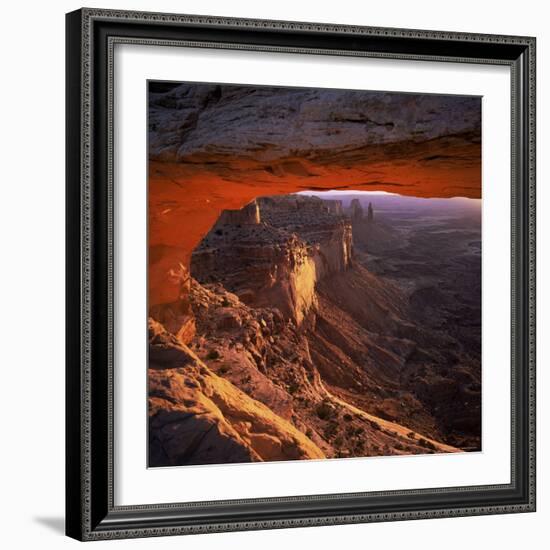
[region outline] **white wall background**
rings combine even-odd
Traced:
[[[0,540],[4,548],[56,548],[75,547],[77,543],[63,536],[64,491],[64,44],[64,13],[82,6],[78,1],[63,0],[53,3],[30,1],[2,6],[0,112],[2,163],[0,205],[0,307],[1,396],[0,401],[1,442],[0,461]],[[342,0],[323,4],[317,0],[262,2],[239,0],[158,0],[105,0],[101,2],[86,2],[87,6],[310,21],[477,32],[533,35],[538,37],[539,267],[539,512],[531,514],[330,527],[96,543],[119,548],[174,548],[191,544],[195,550],[219,548],[228,545],[241,548],[296,548],[312,546],[322,550],[341,547],[406,548],[513,548],[547,538],[547,526],[550,519],[550,485],[543,464],[547,460],[550,436],[546,428],[550,408],[544,398],[549,378],[544,371],[550,349],[544,339],[550,306],[549,293],[543,282],[550,276],[549,257],[542,252],[550,229],[550,217],[543,217],[550,204],[548,185],[550,169],[545,157],[549,147],[550,121],[548,108],[550,36],[547,2],[531,0],[484,3],[474,0],[443,3],[439,0],[369,2]]]

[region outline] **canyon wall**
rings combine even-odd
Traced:
[[[481,196],[481,98],[353,91],[198,84],[149,84],[148,294],[152,331],[150,346],[150,440],[153,461],[160,465],[311,458],[456,451],[453,440],[462,448],[478,449],[479,438],[460,425],[477,419],[476,399],[479,393],[475,361],[466,353],[452,352],[461,366],[441,372],[452,338],[419,331],[411,321],[400,286],[377,279],[362,262],[372,257],[366,245],[374,239],[378,251],[401,239],[358,202],[346,213],[341,202],[288,194],[304,191],[341,190],[378,190],[421,197]],[[440,410],[456,411],[464,401],[474,414],[448,413],[453,425],[441,425]],[[426,390],[437,387],[438,401]],[[467,398],[457,390],[465,386]],[[423,294],[415,296],[422,306]]]
[[[335,213],[342,205],[326,205],[320,199],[311,197],[291,196],[262,198],[247,205],[241,211],[223,212],[216,224],[193,253],[191,261],[191,275],[201,283],[220,283],[247,304],[256,307],[277,305],[284,317],[300,326],[316,303],[315,284],[328,274],[345,270],[350,266],[352,259],[352,236],[350,222],[343,216]]]
[[[462,246],[477,236],[475,219],[470,232],[462,219],[437,222],[452,232],[438,230],[412,216],[410,242],[401,238],[407,232],[387,224],[386,214],[375,215],[373,205],[354,203],[342,214],[342,205],[303,195],[261,197],[242,208],[223,212],[194,253],[184,286],[193,333],[166,330],[168,324],[150,320],[149,378],[150,460],[154,466],[205,463],[388,455],[479,450],[480,389],[478,332],[473,324],[480,316],[471,300],[476,281],[475,262],[480,262]],[[382,267],[370,249],[377,240],[379,253],[385,253]],[[373,260],[377,270],[385,268],[390,276],[381,278],[369,269]],[[463,300],[458,279],[465,279]],[[361,242],[355,247],[356,231],[361,231]],[[431,250],[435,238],[442,245]]]
[[[369,243],[373,231],[377,237],[373,240],[376,242],[380,241],[379,237],[380,232],[383,231],[383,225],[374,225],[374,212],[372,204],[369,202],[366,211],[358,198],[353,198],[347,211],[350,217],[353,235],[353,244],[358,249],[365,250]]]
[[[223,210],[216,225],[219,226],[225,226],[258,225],[260,222],[260,214],[257,201],[253,200],[248,204],[239,209],[227,210]]]
[[[350,220],[344,215],[341,201],[324,201],[317,197],[295,195],[263,197],[260,201],[263,219],[266,223],[283,231],[296,233],[306,244],[316,267],[317,279],[321,280],[327,273],[343,271],[351,265],[352,259],[352,230]]]

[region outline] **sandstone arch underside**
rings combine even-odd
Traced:
[[[192,251],[211,228],[224,210],[239,209],[257,197],[293,193],[306,190],[344,190],[383,191],[418,197],[481,197],[481,98],[353,91],[195,84],[151,86],[149,97],[149,178],[148,187],[149,243],[149,308],[155,310],[181,300]]]

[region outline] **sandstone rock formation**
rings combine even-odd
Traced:
[[[376,205],[353,202],[349,210],[341,202],[287,194],[306,190],[347,189],[396,191],[406,196],[480,196],[480,99],[365,92],[190,84],[151,86],[149,100],[149,261],[150,367],[149,371],[150,465],[165,465],[443,452],[480,449],[481,381],[476,296],[463,290],[478,288],[476,265],[461,229],[443,227],[425,233],[387,226]],[[430,267],[435,243],[442,243],[440,263]]]
[[[150,158],[154,160],[185,162],[203,155],[212,158],[242,157],[265,161],[272,170],[283,173],[303,170],[287,158],[306,157],[324,164],[327,155],[333,158],[368,145],[391,144],[407,141],[418,143],[446,136],[480,132],[479,98],[362,91],[214,85],[216,84],[182,84],[167,92],[154,93],[154,84],[150,95]]]
[[[343,205],[341,200],[324,200],[325,205],[331,213],[342,216],[343,215],[344,215]]]
[[[350,216],[353,223],[360,223],[363,221],[364,213],[362,206],[359,199],[355,198],[351,200],[350,211]]]
[[[241,208],[256,197],[310,190],[348,189],[398,192],[405,195],[441,197],[459,196],[479,197],[481,192],[481,103],[480,98],[354,91],[215,85],[190,83],[178,85],[151,82],[149,99],[149,305],[156,308],[154,317],[178,317],[182,308],[179,283],[168,275],[183,265],[188,269],[192,252],[216,222],[221,211]]]
[[[233,210],[223,210],[219,219],[216,225],[219,226],[226,226],[256,225],[260,224],[260,214],[257,201],[253,200],[242,208]]]
[[[434,365],[443,360],[436,357],[443,341],[421,331],[412,321],[406,296],[400,288],[373,275],[358,261],[328,261],[308,291],[313,298],[301,322],[284,310],[288,295],[268,293],[270,299],[261,304],[242,291],[243,282],[261,280],[259,267],[274,263],[280,276],[290,264],[282,263],[269,244],[298,248],[308,259],[331,250],[340,250],[336,257],[345,258],[343,242],[351,243],[351,219],[335,213],[333,206],[311,196],[262,197],[257,200],[259,224],[243,224],[239,214],[223,215],[205,240],[208,246],[197,255],[197,271],[201,276],[201,282],[191,279],[189,301],[196,325],[196,334],[186,347],[174,336],[168,336],[169,351],[184,349],[194,360],[185,362],[172,356],[174,371],[170,371],[170,394],[179,403],[180,381],[175,374],[197,377],[192,368],[195,360],[208,368],[210,373],[242,392],[301,433],[326,457],[366,456],[436,452],[454,452],[458,449],[445,440],[449,431],[474,430],[477,412],[467,413],[461,402],[476,402],[475,392],[468,389],[475,381],[468,368],[444,377],[431,370],[415,370],[416,358],[433,354]],[[244,435],[225,413],[218,423],[212,434],[233,437],[220,443],[226,461],[265,460],[267,456],[251,445],[250,433]],[[221,460],[193,450],[180,455],[171,454],[171,464]],[[150,404],[155,417],[154,431],[172,406],[168,399]],[[151,365],[151,371],[166,370],[166,350]],[[181,437],[173,439],[175,448],[182,447],[191,435],[181,426]],[[233,448],[239,441],[229,429],[233,429],[248,447]],[[151,377],[166,387],[165,374],[160,373]],[[433,413],[445,409],[445,424]],[[227,284],[242,292],[228,292]],[[329,247],[337,238],[341,247]],[[153,461],[166,460],[156,453]],[[283,457],[274,459],[290,459],[288,450]],[[264,291],[261,285],[257,289],[258,297]]]
[[[314,197],[286,196],[261,198],[244,208],[245,212],[255,210],[254,220],[259,222],[252,228],[242,222],[242,217],[248,218],[248,214],[222,212],[220,219],[193,254],[191,262],[192,275],[202,283],[219,282],[227,289],[237,294],[241,300],[256,307],[261,307],[276,303],[285,317],[291,319],[298,325],[302,323],[315,303],[315,285],[328,273],[343,271],[350,266],[352,259],[351,225],[343,215],[335,213],[342,205],[324,205],[322,200]]]
[[[295,233],[306,243],[315,263],[317,280],[321,280],[328,273],[343,271],[350,267],[352,260],[352,238],[350,221],[344,216],[341,201],[324,201],[317,197],[293,195],[265,197],[260,199],[260,207],[264,214],[264,219],[266,223],[282,231]]]
[[[369,234],[372,230],[371,223],[373,216],[373,212],[371,203],[369,203],[366,216],[362,205],[360,199],[355,198],[350,201],[349,214],[352,223],[353,241],[355,246],[365,249],[369,239]]]
[[[310,326],[298,327],[284,319],[276,307],[252,308],[240,301],[236,295],[228,292],[219,284],[202,285],[195,281],[192,285],[191,302],[197,321],[197,335],[189,347],[215,374],[266,406],[279,417],[289,422],[310,439],[328,458],[352,456],[438,452],[452,452],[458,450],[434,439],[424,432],[418,432],[412,426],[407,427],[353,405],[348,396],[331,384],[337,379],[339,388],[357,389],[364,395],[367,410],[382,409],[386,401],[380,398],[380,384],[386,385],[391,372],[377,373],[374,362],[381,350],[373,341],[371,350],[366,349],[373,362],[367,369],[360,349],[352,354],[358,362],[348,358],[341,374],[339,358],[331,350],[325,357],[325,350],[319,349],[319,337],[330,350],[341,349],[340,356],[348,351],[341,338],[350,338],[344,326],[335,331],[341,319],[334,320],[324,311],[319,311],[310,322]],[[366,333],[356,324],[349,329],[351,333],[358,331],[352,338],[366,339]],[[313,324],[316,317],[325,328],[320,330]],[[318,361],[318,353],[323,353],[326,363]],[[373,304],[381,298],[372,295],[369,302]],[[411,407],[422,407],[411,398]],[[357,346],[358,341],[349,341],[351,347]],[[335,307],[328,302],[328,309]]]
[[[367,221],[370,225],[374,220],[374,214],[373,207],[371,202],[370,201],[368,205],[367,216]]]
[[[287,460],[324,457],[322,451],[306,436],[263,404],[249,397],[229,382],[216,375],[188,348],[181,344],[158,323],[151,320],[149,326],[150,337],[149,360],[149,464],[155,466],[163,466],[260,461]]]

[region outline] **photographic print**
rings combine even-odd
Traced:
[[[154,467],[471,452],[481,451],[481,97],[469,96],[185,82],[148,81],[148,466]]]

